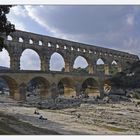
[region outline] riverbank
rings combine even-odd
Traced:
[[[52,135],[56,134],[73,135],[95,135],[99,134],[100,135],[105,134],[112,135],[122,135],[128,134],[126,135],[135,134],[140,134],[140,105],[136,106],[133,102],[123,102],[112,104],[114,103],[102,104],[90,104],[84,103],[79,106],[80,107],[75,107],[58,110],[44,109],[38,109],[39,115],[33,113],[37,109],[36,107],[22,106],[17,102],[10,99],[1,99],[0,108],[0,114],[2,114],[0,121],[3,123],[3,120],[6,126],[1,126],[0,130],[1,134],[2,134],[4,130],[3,129],[10,127],[15,131],[20,130],[18,134],[25,134],[24,132],[29,135],[33,134],[38,135],[40,134],[45,135],[52,134]],[[47,120],[42,120],[38,118],[42,115],[45,118],[47,118]],[[12,132],[12,134],[16,134],[18,133]],[[7,129],[10,131],[11,133],[11,129]],[[17,122],[17,124],[14,123]]]

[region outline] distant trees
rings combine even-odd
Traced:
[[[134,63],[129,65],[123,72],[118,73],[111,78],[110,80],[112,84],[112,86],[114,86],[120,88],[125,88],[123,89],[128,88],[140,88],[140,61],[136,61],[138,62],[134,62]]]
[[[10,7],[11,9],[12,5],[0,5],[0,34],[5,33],[7,34],[5,35],[9,35],[11,32],[15,31],[15,25],[11,24],[11,22],[7,20],[6,14],[7,15],[10,11]],[[1,36],[0,39],[0,50],[1,52],[4,45],[4,40]]]

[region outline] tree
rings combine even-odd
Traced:
[[[0,34],[5,33],[7,35],[11,34],[10,33],[15,31],[15,25],[11,24],[11,22],[7,20],[6,14],[7,15],[10,11],[10,7],[11,9],[12,5],[0,5]],[[4,46],[4,40],[1,36],[0,39],[0,51],[2,51],[2,49]]]

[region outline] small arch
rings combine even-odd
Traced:
[[[19,42],[23,43],[23,38],[19,37]]]
[[[1,69],[5,69],[10,68],[10,57],[8,52],[4,47],[0,53],[0,66],[2,66]]]
[[[58,94],[64,96],[68,97],[75,96],[76,96],[75,86],[74,88],[75,83],[74,80],[73,80],[70,78],[64,77],[66,78],[63,78],[59,81],[57,86],[58,88]]]
[[[65,62],[63,56],[60,54],[56,52],[55,52],[51,55],[50,62],[50,70],[53,71],[62,71],[63,70],[65,66]]]
[[[89,79],[84,80],[82,84],[82,86],[81,93],[85,95],[86,96],[91,96],[95,97],[100,96],[99,86],[97,81],[96,80],[92,78],[87,78]]]
[[[57,44],[56,43],[56,48],[60,48],[61,47]]]
[[[48,80],[43,77],[36,77],[32,78],[28,83],[27,86],[27,90],[26,97],[27,101],[36,100],[42,98],[46,98],[50,96],[49,92],[50,84]]]
[[[42,46],[43,44],[43,42],[41,41],[39,41],[39,46]]]
[[[48,47],[52,47],[52,46],[51,42],[48,42]]]
[[[8,35],[7,38],[8,41],[12,41],[13,39],[14,38],[10,35]]]
[[[20,63],[21,69],[28,70],[40,70],[40,58],[37,52],[31,49],[25,49],[22,53],[21,57],[20,58]]]
[[[31,39],[29,39],[29,44],[33,44],[33,40]]]
[[[74,59],[73,69],[74,67],[73,71],[76,72],[88,73],[88,69],[87,71],[88,67],[88,63],[87,60],[83,57],[81,56],[77,56],[79,57],[76,57],[75,61]]]
[[[72,46],[71,48],[72,52],[74,49]]]
[[[84,54],[86,51],[84,48],[83,50]]]
[[[80,49],[80,48],[78,48],[77,50],[79,53]]]
[[[64,46],[65,51],[67,48],[67,46]]]
[[[93,53],[91,52],[93,51],[89,50],[89,54]]]

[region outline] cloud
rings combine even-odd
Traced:
[[[41,34],[43,34],[76,41],[99,46],[120,50],[125,51],[136,54],[140,56],[140,48],[139,50],[140,38],[139,26],[140,24],[140,6],[104,6],[102,5],[98,6],[94,5],[86,6],[83,5],[79,6],[70,5],[64,6],[60,5],[60,6],[43,5],[39,6],[33,6],[26,5],[22,6],[15,6],[11,12],[9,16],[9,20],[14,23],[18,29],[24,30]],[[55,58],[56,64],[56,68],[58,65],[57,58]]]

